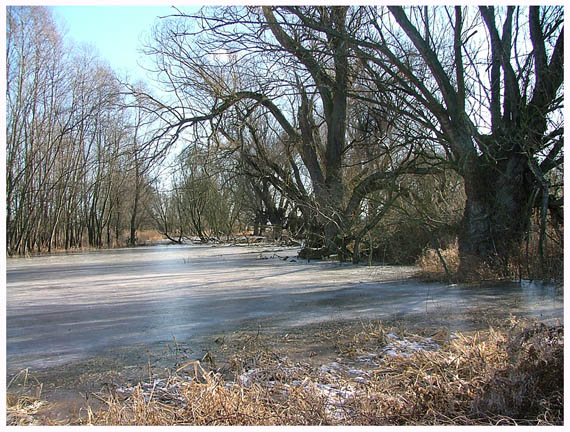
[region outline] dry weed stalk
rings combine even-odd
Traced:
[[[6,398],[7,425],[14,425],[40,424],[36,416],[40,408],[44,406],[46,402],[40,399],[43,388],[43,385],[34,376],[30,375],[28,368],[22,370],[11,379],[7,385],[6,389],[7,393]],[[12,385],[20,387],[15,391],[11,390]]]
[[[512,319],[501,328],[442,339],[441,350],[418,350],[409,355],[388,355],[383,351],[392,336],[380,323],[364,325],[362,330],[338,345],[345,358],[338,360],[353,364],[361,353],[376,345],[375,366],[357,378],[348,373],[349,368],[335,363],[316,369],[304,363],[295,363],[264,348],[258,342],[245,344],[231,360],[236,381],[227,381],[219,374],[204,371],[191,379],[175,376],[170,378],[171,391],[165,393],[154,387],[150,393],[139,386],[125,401],[108,396],[107,408],[93,415],[91,423],[102,425],[169,425],[176,424],[209,425],[387,425],[562,424],[563,390],[562,386],[563,348],[563,327],[529,326]],[[417,341],[426,341],[422,336],[415,335]]]

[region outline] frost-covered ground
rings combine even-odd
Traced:
[[[62,365],[69,362],[95,357],[104,350],[115,347],[133,347],[144,352],[146,346],[174,340],[185,341],[246,327],[265,326],[284,328],[330,320],[355,319],[381,319],[412,314],[430,314],[443,320],[448,312],[456,313],[467,307],[496,308],[520,314],[530,313],[541,318],[563,318],[563,300],[556,288],[538,283],[506,284],[488,287],[469,287],[422,283],[411,278],[414,267],[366,266],[301,260],[296,258],[297,249],[260,245],[253,247],[198,245],[163,246],[82,253],[34,258],[7,259],[7,373],[14,373],[26,367],[38,369]]]

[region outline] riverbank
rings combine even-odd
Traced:
[[[418,316],[402,321],[335,321],[280,330],[257,328],[216,335],[198,352],[173,340],[162,359],[150,358],[135,368],[110,369],[89,375],[85,370],[73,377],[86,364],[71,369],[68,378],[45,382],[43,395],[33,395],[41,386],[41,377],[36,381],[28,376],[28,389],[21,387],[9,396],[8,420],[12,424],[170,425],[177,424],[210,425],[285,425],[488,424],[562,424],[563,326],[556,324],[548,325],[473,309],[453,321],[463,320],[464,332],[451,330],[434,317]],[[75,398],[62,387],[71,385],[83,385],[83,398]],[[533,392],[523,391],[531,385]]]

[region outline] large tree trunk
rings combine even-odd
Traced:
[[[532,177],[526,156],[515,154],[493,165],[486,164],[481,160],[477,160],[465,171],[465,191],[467,197],[459,240],[459,248],[462,270],[469,272],[475,266],[486,264],[490,266],[496,271],[503,272],[510,257],[517,253],[529,224],[529,204],[532,188]]]

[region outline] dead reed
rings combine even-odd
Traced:
[[[87,423],[98,425],[439,425],[485,425],[504,424],[561,425],[563,420],[563,326],[553,327],[511,319],[499,327],[469,334],[451,334],[443,329],[428,336],[384,327],[380,322],[364,324],[359,332],[349,335],[340,333],[334,342],[339,357],[333,362],[319,366],[296,362],[268,348],[254,337],[239,341],[224,375],[214,370],[206,370],[197,362],[190,363],[168,378],[99,396],[107,406],[95,413],[90,411]]]
[[[29,373],[29,369],[23,369],[10,380],[6,387],[6,419],[8,425],[30,425],[41,424],[42,420],[38,416],[39,410],[48,403],[41,399],[43,385],[33,376]]]
[[[459,250],[457,240],[443,249],[427,249],[417,258],[416,265],[421,268],[417,276],[426,281],[475,282],[511,279],[523,279],[553,281],[563,281],[563,261],[564,253],[562,241],[551,241],[541,257],[539,253],[539,242],[536,233],[530,233],[528,241],[522,245],[517,253],[507,259],[497,259],[495,263],[481,263],[476,259],[471,266],[467,260],[460,266]]]

